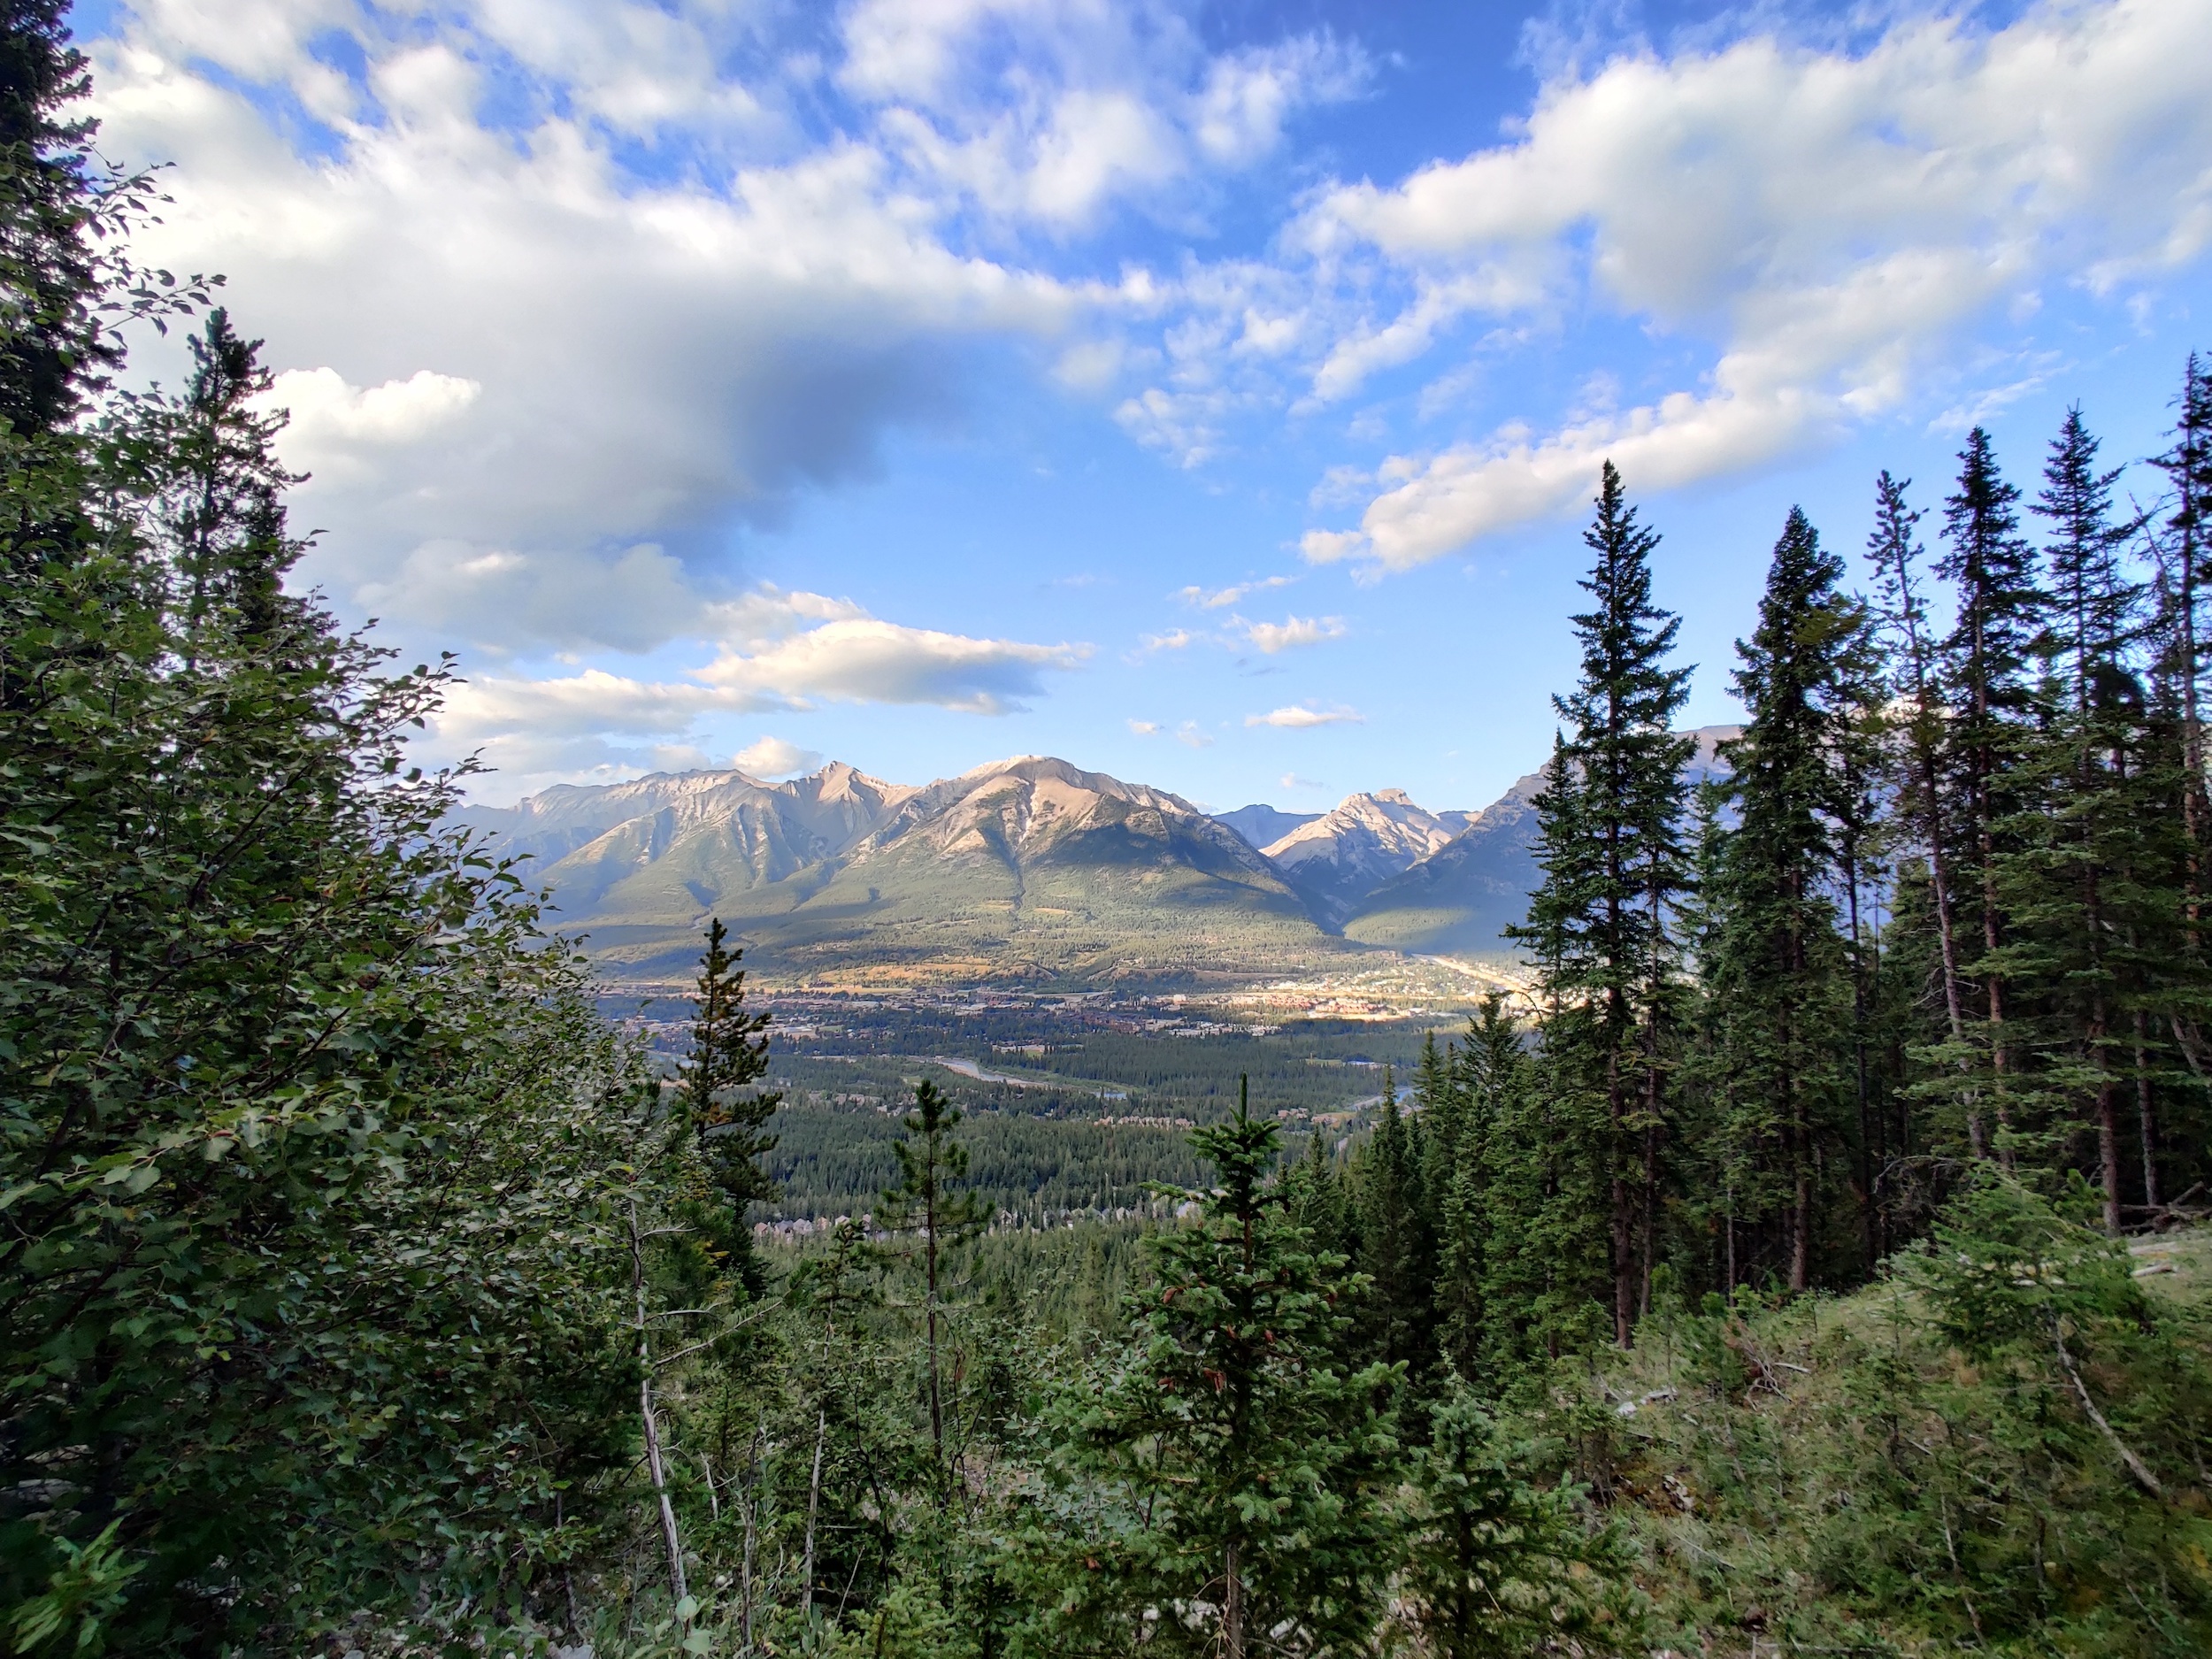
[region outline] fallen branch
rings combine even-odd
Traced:
[[[2094,1403],[2067,1349],[2055,1321],[2052,1322],[2052,1332],[2057,1357],[2088,1417],[2111,1445],[2138,1484],[2154,1499],[2163,1502],[2162,1487],[2150,1470],[2121,1439]]]

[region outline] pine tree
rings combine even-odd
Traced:
[[[2029,545],[2019,533],[2016,507],[2020,491],[2001,478],[1987,432],[1976,426],[1961,455],[1959,485],[1946,504],[1947,555],[1937,569],[1957,590],[1957,618],[1944,647],[1947,684],[1955,709],[1948,730],[1948,767],[1959,800],[1952,818],[1962,836],[1961,898],[1977,913],[1980,949],[1971,966],[1981,985],[1986,1072],[2001,1137],[2000,1156],[2011,1162],[2009,1088],[2013,1061],[2002,955],[2006,926],[1998,889],[2003,824],[2015,810],[2012,780],[2033,714],[2033,698],[2026,671],[2040,622],[2042,602]]]
[[[103,275],[87,234],[105,205],[91,169],[92,121],[63,119],[65,107],[89,93],[86,58],[69,43],[66,0],[7,0],[0,8],[0,419],[20,439],[52,432],[63,425],[97,386],[97,373],[118,361],[116,348],[99,332],[95,296]]]
[[[1434,1273],[1433,1240],[1424,1195],[1418,1124],[1402,1116],[1394,1088],[1386,1084],[1381,1118],[1353,1168],[1358,1193],[1360,1248],[1355,1263],[1370,1282],[1361,1320],[1363,1352],[1370,1357],[1404,1366],[1416,1378],[1425,1372],[1434,1353],[1431,1297]]]
[[[280,501],[285,490],[303,480],[277,462],[273,443],[284,421],[281,413],[257,411],[252,402],[271,388],[273,378],[259,359],[261,342],[241,338],[222,307],[209,314],[202,333],[188,341],[194,365],[183,403],[169,428],[167,448],[179,465],[164,502],[163,518],[181,590],[171,599],[188,644],[188,661],[205,631],[219,626],[272,648],[278,627],[301,608],[281,592],[281,580],[304,551],[304,544],[286,535]]]
[[[1999,885],[2019,935],[2009,955],[2014,975],[2034,991],[2041,1026],[2038,1074],[2025,1087],[2049,1098],[2060,1125],[2070,1124],[2083,1103],[2094,1135],[2108,1233],[2121,1227],[2120,1094],[2133,1048],[2122,1009],[2139,970],[2124,941],[2139,933],[2140,873],[2148,873],[2138,831],[2146,803],[2131,780],[2145,738],[2146,702],[2130,661],[2142,629],[2144,589],[2123,570],[2124,549],[2140,526],[2115,516],[2111,493],[2120,470],[2098,471],[2097,444],[2075,408],[2051,448],[2035,510],[2050,526],[2045,552],[2050,595],[2035,649],[2045,667],[2042,719],[2022,760],[2017,792],[2025,809],[2008,837],[2016,849],[2001,859]]]
[[[1639,524],[1616,468],[1604,465],[1594,521],[1583,538],[1597,558],[1583,586],[1594,605],[1572,619],[1583,652],[1578,686],[1554,704],[1564,725],[1537,809],[1542,884],[1532,897],[1527,922],[1512,934],[1532,947],[1548,1002],[1544,1042],[1547,1085],[1594,1162],[1603,1200],[1615,1341],[1628,1345],[1649,1263],[1639,1261],[1638,1220],[1650,1210],[1657,1138],[1663,1130],[1664,1024],[1678,991],[1680,946],[1671,910],[1692,880],[1684,835],[1687,787],[1681,776],[1694,743],[1670,730],[1686,696],[1691,669],[1667,665],[1680,623],[1651,603],[1649,559],[1659,538]]]
[[[778,1189],[761,1162],[777,1143],[764,1129],[783,1102],[781,1091],[757,1087],[770,1070],[770,1011],[746,1009],[742,950],[727,948],[728,930],[718,917],[710,918],[696,991],[691,1046],[679,1083],[686,1110],[723,1210],[707,1220],[714,1243],[753,1294],[758,1294],[760,1274],[745,1223],[749,1205],[774,1196]]]
[[[1348,1375],[1336,1359],[1359,1284],[1340,1256],[1317,1252],[1267,1177],[1276,1160],[1276,1127],[1240,1110],[1235,1118],[1195,1131],[1191,1141],[1217,1171],[1212,1188],[1184,1196],[1204,1209],[1201,1223],[1154,1235],[1155,1279],[1129,1305],[1133,1340],[1068,1390],[1060,1405],[1059,1489],[1104,1507],[1070,1509],[1056,1624],[1121,1652],[1138,1642],[1240,1659],[1256,1651],[1324,1651],[1363,1646],[1374,1628],[1390,1566],[1384,1494],[1394,1481],[1397,1452],[1389,1402],[1400,1373],[1379,1363]]]
[[[1843,727],[1843,662],[1864,627],[1860,609],[1838,590],[1842,563],[1824,550],[1803,514],[1793,508],[1776,546],[1754,636],[1740,643],[1736,690],[1749,716],[1742,736],[1723,746],[1733,774],[1724,788],[1740,806],[1740,824],[1722,833],[1718,893],[1707,895],[1717,918],[1707,991],[1725,1008],[1721,1028],[1737,1112],[1730,1129],[1740,1198],[1780,1207],[1788,1285],[1800,1291],[1812,1284],[1823,1147],[1843,1141],[1837,1120],[1846,1087],[1849,1033],[1839,978],[1845,965],[1831,893],[1837,856],[1833,833],[1843,792],[1836,762]]]
[[[1619,1639],[1619,1621],[1605,1605],[1606,1573],[1622,1566],[1621,1540],[1613,1531],[1590,1529],[1580,1509],[1586,1493],[1573,1485],[1544,1482],[1534,1444],[1514,1437],[1464,1384],[1456,1379],[1431,1416],[1431,1440],[1414,1452],[1409,1474],[1413,1497],[1403,1582],[1405,1596],[1432,1653],[1452,1659],[1560,1651],[1564,1644]]]
[[[2212,583],[2212,366],[2193,351],[2186,361],[2172,447],[2153,460],[2167,475],[2173,507],[2163,526],[2159,549],[2163,573],[2165,672],[2178,693],[2181,762],[2185,787],[2181,803],[2190,857],[2189,916],[2192,949],[2201,952],[2201,918],[2207,887],[2206,849],[2212,841],[2212,803],[2207,803],[2207,759],[2200,694],[2206,645],[2200,609],[2203,594]]]
[[[1894,687],[1902,708],[1900,730],[1901,769],[1899,811],[1927,865],[1927,890],[1934,928],[1945,1026],[1942,1042],[1919,1050],[1939,1074],[1926,1087],[1955,1102],[1959,1125],[1974,1158],[1987,1155],[1986,1134],[1971,1076],[1972,1050],[1966,1025],[1966,995],[1957,905],[1956,848],[1950,810],[1955,804],[1947,777],[1948,715],[1938,648],[1916,574],[1924,552],[1914,537],[1920,514],[1908,508],[1905,494],[1910,480],[1899,481],[1885,470],[1878,479],[1876,526],[1866,555],[1875,569],[1878,615],[1888,636]],[[1959,1074],[1955,1086],[1944,1079],[1947,1073]]]
[[[1463,1378],[1498,1381],[1548,1338],[1542,1310],[1546,1286],[1536,1240],[1548,1202],[1546,1169],[1531,1165],[1532,1069],[1502,994],[1493,992],[1473,1018],[1449,1059],[1460,1125],[1453,1158],[1439,1177],[1438,1271],[1435,1302],[1439,1346],[1446,1361]]]
[[[895,1187],[884,1190],[877,1215],[878,1225],[892,1233],[915,1233],[924,1275],[926,1398],[932,1441],[940,1473],[951,1472],[946,1458],[946,1414],[940,1355],[945,1310],[945,1252],[982,1229],[989,1214],[979,1195],[959,1189],[969,1164],[967,1149],[953,1137],[963,1118],[934,1084],[925,1079],[916,1088],[915,1110],[902,1118],[904,1138],[893,1145],[902,1178]]]
[[[1832,738],[1832,847],[1850,981],[1852,1087],[1856,1116],[1857,1187],[1864,1271],[1870,1277],[1887,1251],[1886,1224],[1892,1098],[1896,1084],[1878,1052],[1878,1002],[1882,972],[1881,911],[1888,894],[1890,859],[1897,833],[1889,810],[1896,792],[1893,760],[1896,727],[1890,689],[1890,666],[1876,614],[1863,598],[1854,598],[1852,627],[1836,655]]]

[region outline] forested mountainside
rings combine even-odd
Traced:
[[[422,772],[406,743],[452,686],[451,665],[404,672],[285,580],[299,560],[261,350],[196,278],[136,268],[123,254],[152,188],[99,163],[58,0],[0,8],[0,1643],[13,1655],[517,1655],[948,1659],[1990,1653],[2176,1658],[2212,1650],[2212,809],[2204,744],[2212,369],[2192,357],[2136,504],[2078,408],[2034,453],[1967,434],[1930,556],[1906,485],[1879,475],[1862,581],[1791,507],[1735,676],[1747,718],[1701,787],[1673,617],[1653,602],[1655,534],[1609,462],[1596,479],[1578,654],[1545,787],[1517,797],[1538,878],[1517,924],[1532,988],[1425,1044],[1356,1137],[1240,1089],[1177,1148],[1080,1124],[1113,1215],[1083,1228],[1022,1202],[1041,1128],[967,1121],[931,1078],[884,1068],[885,1187],[796,1246],[759,1224],[775,1194],[778,1028],[710,917],[673,1064],[603,1018],[593,974],[457,818],[465,776]],[[1071,868],[1314,924],[1255,849],[1172,797],[1031,760],[912,792],[827,774],[790,795],[710,778],[773,859],[858,834],[832,884],[917,863],[959,870],[967,903],[1027,905]],[[190,371],[177,390],[119,391],[136,327],[156,320],[188,334]],[[580,795],[531,814],[568,859],[618,828]]]

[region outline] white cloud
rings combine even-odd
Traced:
[[[1240,618],[1233,619],[1248,642],[1263,653],[1272,655],[1286,649],[1316,644],[1344,636],[1347,630],[1342,618],[1337,617],[1300,618],[1294,615],[1286,618],[1282,623],[1252,622]]]
[[[281,411],[289,418],[278,442],[279,455],[289,466],[309,470],[346,464],[354,449],[366,446],[387,448],[418,442],[458,419],[483,390],[477,381],[419,369],[411,378],[362,389],[350,386],[334,370],[326,366],[311,370],[291,370],[276,376],[271,390],[254,401],[260,409]]]
[[[1186,746],[1197,750],[1214,746],[1215,739],[1202,729],[1197,721],[1184,720],[1176,733],[1177,741]]]
[[[1159,735],[1164,728],[1158,722],[1129,718],[1125,723],[1133,734],[1140,736]]]
[[[1368,79],[1369,68],[1363,53],[1327,38],[1307,35],[1215,60],[1194,103],[1193,135],[1199,150],[1217,164],[1245,165],[1276,148],[1286,118],[1302,104],[1335,102],[1357,95]]]
[[[1089,647],[1065,643],[1048,645],[977,638],[902,626],[868,617],[836,620],[747,650],[727,646],[696,675],[735,700],[738,706],[805,709],[818,702],[930,704],[963,712],[994,715],[1021,708],[1024,698],[1039,694],[1041,672],[1075,668],[1089,653]]]
[[[1294,576],[1279,575],[1211,590],[1196,585],[1186,586],[1172,595],[1187,605],[1208,610],[1224,609],[1237,603],[1252,593],[1269,590],[1290,585],[1300,579]]]
[[[2114,0],[2114,4],[2039,6],[2003,29],[1985,33],[1957,14],[1907,18],[1861,54],[1796,49],[1763,36],[1716,50],[1617,58],[1586,79],[1554,81],[1513,141],[1382,188],[1364,183],[1328,191],[1294,234],[1324,273],[1365,253],[1379,256],[1413,288],[1394,319],[1350,326],[1313,372],[1314,399],[1343,397],[1379,368],[1417,357],[1462,311],[1532,315],[1571,303],[1582,290],[1660,333],[1716,335],[1723,344],[1708,379],[1623,412],[1590,415],[1544,434],[1509,426],[1486,441],[1390,460],[1356,531],[1317,531],[1304,545],[1317,561],[1354,556],[1403,569],[1577,500],[1609,455],[1638,488],[1691,483],[1795,452],[1916,395],[1962,328],[2050,280],[2100,292],[2194,261],[2212,239],[2212,0]]]
[[[232,303],[283,375],[273,400],[295,414],[281,451],[316,476],[298,495],[302,518],[331,529],[302,571],[349,610],[485,652],[649,645],[675,636],[716,585],[699,565],[737,525],[775,525],[802,493],[870,473],[887,431],[956,416],[957,354],[983,338],[1036,342],[1068,385],[1100,392],[1160,353],[1116,337],[1120,325],[1180,302],[1139,266],[1112,282],[1048,274],[1046,255],[1125,202],[1187,216],[1217,179],[1273,152],[1297,111],[1356,94],[1368,72],[1356,50],[1317,35],[1215,53],[1180,10],[1035,0],[860,0],[824,19],[704,0],[140,0],[92,42],[104,148],[136,164],[174,161],[173,204],[139,240],[150,264],[228,273]],[[1204,389],[1177,383],[1174,408],[1130,424],[1191,463],[1212,451]],[[1294,304],[1243,306],[1240,350],[1284,352],[1303,326]],[[674,550],[646,600],[605,603],[636,544]]]
[[[1288,119],[1300,110],[1355,96],[1369,74],[1363,56],[1325,35],[1306,35],[1211,57],[1179,10],[1021,0],[861,0],[841,19],[845,58],[836,79],[848,92],[878,107],[877,126],[887,145],[923,178],[954,189],[998,217],[1070,232],[1093,224],[1110,205],[1124,200],[1156,201],[1199,173],[1247,168],[1279,148]]]
[[[946,409],[944,352],[987,334],[1048,338],[1113,294],[948,247],[932,209],[907,196],[884,153],[862,142],[642,179],[624,171],[611,140],[555,75],[501,92],[526,107],[514,131],[480,125],[488,41],[526,33],[517,7],[382,23],[341,7],[369,66],[320,153],[301,151],[225,73],[261,75],[299,96],[320,70],[283,31],[229,56],[202,13],[172,4],[126,20],[124,40],[94,42],[104,146],[136,162],[178,161],[164,181],[175,204],[139,237],[141,257],[173,269],[227,271],[230,302],[284,376],[274,397],[296,417],[282,452],[318,474],[298,495],[299,516],[332,530],[303,571],[347,605],[488,649],[592,642],[625,647],[675,634],[701,595],[681,572],[662,586],[650,629],[636,604],[617,608],[620,631],[599,634],[605,573],[631,543],[692,538],[728,519],[774,521],[799,490],[868,472],[886,427],[938,419]],[[480,603],[456,588],[416,603],[419,566],[508,560],[509,579]],[[665,71],[647,7],[619,10],[640,30],[595,82],[611,101],[618,72],[651,79]],[[530,47],[549,66],[594,57],[549,39]]]
[[[1165,454],[1181,467],[1194,468],[1217,456],[1225,443],[1225,422],[1240,400],[1217,388],[1178,392],[1154,387],[1124,399],[1114,410],[1114,419],[1138,442]]]
[[[1306,779],[1294,772],[1286,772],[1279,779],[1279,787],[1286,789],[1311,790],[1327,788],[1326,781]]]
[[[1163,633],[1143,635],[1137,654],[1138,657],[1161,651],[1186,649],[1194,644],[1208,641],[1210,635],[1179,627]]]
[[[819,766],[825,757],[819,751],[803,749],[784,739],[765,734],[732,757],[730,765],[752,776],[767,779],[781,778],[810,772]]]
[[[503,772],[535,783],[629,776],[658,748],[680,747],[702,718],[775,709],[800,710],[825,702],[927,704],[973,714],[1004,714],[1040,691],[1042,673],[1075,667],[1090,648],[977,638],[883,622],[848,601],[764,587],[708,608],[702,618],[720,642],[714,660],[680,681],[643,679],[591,665],[571,674],[536,679],[478,674],[455,687],[424,747],[433,757],[454,758],[480,749]],[[768,776],[803,769],[821,758],[779,739],[764,736],[736,758],[738,767]]]
[[[1308,729],[1333,725],[1363,723],[1364,717],[1349,708],[1340,705],[1325,709],[1308,704],[1281,707],[1266,713],[1247,716],[1244,723],[1247,727],[1271,727],[1285,729]]]
[[[744,706],[723,689],[705,686],[645,681],[591,667],[567,677],[536,680],[480,675],[452,689],[434,726],[442,749],[461,753],[493,739],[522,733],[541,739],[566,739],[609,733],[670,737],[687,732],[702,712]]]

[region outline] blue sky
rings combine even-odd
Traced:
[[[1789,505],[1855,557],[1881,466],[1937,507],[1964,429],[1983,421],[2022,482],[2076,399],[2116,463],[2154,452],[2185,352],[2212,347],[2212,0],[2107,0],[2049,7],[1113,4],[1095,0],[153,0],[80,10],[110,155],[176,165],[143,252],[174,268],[225,271],[240,325],[267,340],[303,525],[323,532],[304,575],[412,657],[455,649],[470,679],[425,749],[495,763],[484,796],[733,760],[775,776],[830,757],[917,783],[1012,753],[1052,753],[1225,809],[1254,799],[1315,810],[1356,789],[1401,786],[1430,807],[1478,807],[1542,758],[1571,653],[1581,507],[1607,455],[1659,531],[1658,596],[1683,614],[1697,722],[1729,719],[1728,668]]]

